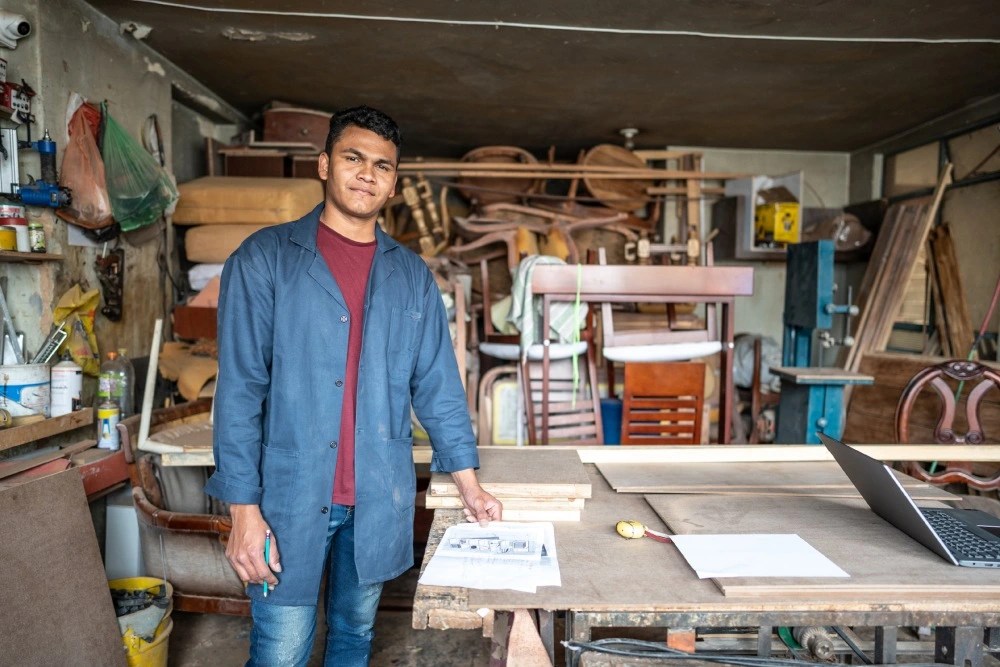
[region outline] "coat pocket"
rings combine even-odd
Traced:
[[[298,451],[286,449],[277,446],[267,445],[262,448],[261,477],[263,492],[261,503],[261,510],[265,520],[272,524],[281,524],[288,513],[294,491],[298,488],[299,467],[300,459]]]
[[[390,472],[391,491],[394,507],[402,513],[413,509],[415,502],[416,487],[415,470],[413,462],[413,437],[387,439],[388,457]]]
[[[422,312],[410,309],[392,308],[389,330],[387,359],[388,371],[391,377],[398,378],[408,378],[412,372],[415,352],[419,336],[419,329],[422,318]]]

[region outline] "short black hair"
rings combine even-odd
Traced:
[[[343,133],[346,128],[353,125],[375,133],[384,139],[393,143],[397,149],[397,161],[398,161],[402,146],[400,128],[392,118],[383,112],[367,106],[358,106],[338,111],[331,116],[329,129],[324,152],[329,156],[333,146]]]

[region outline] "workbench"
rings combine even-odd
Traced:
[[[984,635],[991,651],[1000,650],[1000,593],[1000,570],[954,567],[881,520],[857,499],[835,498],[748,500],[739,496],[659,495],[654,503],[673,508],[677,525],[667,526],[643,495],[616,493],[591,463],[586,465],[593,490],[579,522],[554,524],[563,586],[541,588],[536,594],[417,585],[413,621],[414,628],[479,628],[491,633],[491,621],[521,608],[538,612],[543,643],[553,657],[555,614],[565,613],[566,638],[588,642],[595,627],[661,627],[668,645],[693,647],[697,628],[757,628],[757,655],[770,655],[772,630],[782,626],[859,626],[875,628],[875,660],[879,663],[896,663],[896,633],[899,626],[937,626],[935,661],[977,667],[984,663]],[[760,579],[699,580],[673,545],[646,540],[624,540],[614,532],[617,520],[635,518],[654,530],[669,532],[700,532],[720,521],[728,522],[732,530],[715,532],[749,532],[746,522],[774,521],[774,532],[797,532],[852,575],[850,580],[775,579],[776,593],[753,593]],[[463,519],[460,510],[436,510],[424,565],[447,527]],[[859,594],[837,586],[871,582],[874,592]],[[817,522],[808,518],[808,511],[830,510],[828,520]],[[719,582],[751,584],[740,594],[738,585],[727,593]],[[581,665],[581,654],[567,651],[567,665]],[[597,654],[586,653],[585,664]],[[853,521],[840,521],[845,512]]]

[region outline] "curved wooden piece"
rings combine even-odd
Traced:
[[[451,246],[445,251],[448,256],[461,261],[461,257],[468,252],[488,246],[495,243],[502,243],[506,245],[508,268],[515,269],[519,262],[516,244],[516,229],[511,230],[501,231],[486,234],[475,240],[465,244]]]
[[[1000,373],[984,365],[964,360],[953,360],[923,369],[913,377],[902,392],[895,415],[896,438],[899,443],[908,443],[910,439],[909,421],[913,408],[920,393],[929,386],[935,390],[941,402],[941,413],[934,431],[936,441],[945,444],[982,444],[985,440],[979,413],[983,398],[991,388],[995,387],[1000,391]],[[1000,471],[990,479],[973,474],[971,464],[966,462],[946,462],[942,472],[930,473],[917,462],[906,462],[903,467],[907,473],[918,479],[939,485],[954,483],[964,484],[980,490],[1000,490]],[[962,437],[955,433],[954,422],[957,411],[956,399],[944,378],[965,382],[977,382],[966,398],[966,413],[968,430]]]

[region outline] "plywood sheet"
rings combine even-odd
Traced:
[[[674,534],[766,533],[796,533],[847,572],[849,579],[737,578],[713,580],[727,597],[753,597],[810,598],[816,595],[889,595],[896,599],[1000,600],[1000,570],[953,566],[874,514],[863,501],[847,498],[755,498],[752,504],[730,496],[646,495],[646,500]]]
[[[619,463],[598,463],[597,468],[613,488],[620,493],[691,493],[853,497],[860,497],[853,485],[836,463],[832,462],[767,462],[732,464],[718,463],[659,463],[641,464]],[[898,472],[897,476],[913,497],[922,500],[958,500],[952,494]]]
[[[540,447],[527,448],[480,450],[480,469],[477,476],[482,487],[499,498],[513,497],[526,498],[536,497],[555,498],[589,498],[591,494],[591,483],[583,464],[574,450],[551,450]],[[427,496],[458,496],[458,491],[450,475],[443,473],[433,473]]]
[[[19,665],[62,665],[125,666],[126,660],[95,533],[79,472],[69,470],[0,491],[0,564],[0,637],[4,638],[4,654]]]

